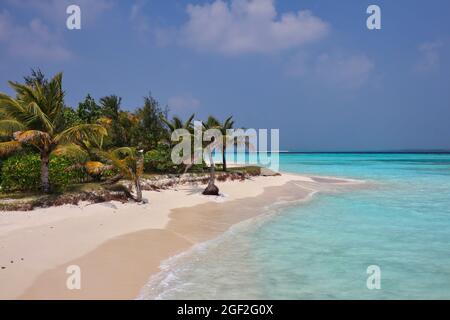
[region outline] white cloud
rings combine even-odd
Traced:
[[[36,18],[31,20],[27,25],[18,25],[7,11],[0,12],[0,42],[5,50],[10,54],[16,56],[30,58],[41,58],[62,60],[69,58],[72,54],[65,47],[60,44],[61,40],[59,36],[54,33],[50,32],[48,28],[41,20]]]
[[[138,37],[143,43],[147,42],[149,37],[152,38],[152,42],[158,46],[163,47],[175,42],[174,39],[176,39],[178,35],[178,31],[176,27],[162,27],[153,22],[144,12],[150,4],[148,0],[136,0],[131,6],[129,17],[130,22],[133,29],[135,30]]]
[[[12,20],[10,15],[7,11],[3,10],[5,11],[0,12],[0,41],[4,41],[10,37],[11,35],[11,28]]]
[[[323,37],[328,33],[329,28],[328,24],[308,11],[289,12],[281,14],[277,13],[273,0],[233,0],[229,3],[221,0],[216,0],[212,3],[201,5],[187,5],[187,12],[190,20],[181,28],[180,37],[180,43],[201,51],[212,51],[230,55],[250,52],[265,53],[273,52],[300,47]]]
[[[352,89],[357,89],[366,83],[369,79],[375,67],[375,63],[370,58],[363,54],[347,54],[334,52],[330,54],[326,53],[315,56],[309,55],[304,52],[300,52],[289,61],[285,70],[287,75],[297,77],[302,77],[310,81],[313,80],[324,84],[328,84],[334,87]]]
[[[190,97],[182,96],[173,96],[168,99],[168,104],[169,108],[176,110],[196,109],[201,106],[200,105],[200,101],[198,99]]]
[[[315,68],[316,73],[320,78],[335,84],[340,84],[348,87],[355,88],[359,87],[365,83],[368,79],[375,66],[373,61],[365,55],[353,55],[345,56],[339,55],[335,56],[331,56],[327,54],[321,54],[318,58]]]
[[[68,16],[66,12],[67,7],[72,4],[76,4],[80,6],[82,19],[82,28],[89,28],[90,23],[99,15],[106,10],[112,7],[114,0],[78,0],[74,1],[70,0],[4,0],[13,9],[30,11],[33,17],[29,22],[20,23],[5,9],[0,12],[0,51],[4,51],[11,55],[26,58],[44,59],[53,60],[65,60],[71,57],[72,53],[68,50],[64,44],[63,33],[66,29],[66,20]]]
[[[439,69],[441,59],[441,55],[440,51],[444,44],[442,41],[435,41],[433,42],[427,42],[420,45],[418,49],[420,55],[419,59],[415,65],[413,70],[420,72],[427,72],[434,71]]]
[[[142,12],[145,6],[146,4],[147,6],[147,1],[143,0],[138,0],[132,4],[130,12],[130,20],[134,29],[136,29],[140,34],[144,34],[149,32],[150,31],[150,27],[149,22],[147,18]]]

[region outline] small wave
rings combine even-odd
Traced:
[[[151,277],[136,299],[139,300],[158,300],[167,298],[172,296],[178,292],[186,292],[192,284],[186,281],[182,276],[183,273],[194,267],[194,263],[199,260],[202,256],[213,250],[226,241],[257,229],[280,214],[286,209],[305,202],[313,198],[317,191],[312,191],[307,197],[300,199],[284,198],[280,197],[278,200],[271,204],[262,208],[262,213],[233,225],[226,231],[217,237],[213,239],[195,244],[188,250],[162,261],[160,265],[160,271]]]

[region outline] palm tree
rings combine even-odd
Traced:
[[[140,179],[144,170],[143,151],[134,149],[136,148],[126,147],[121,147],[108,152],[102,151],[98,151],[100,157],[104,158],[109,163],[120,171],[120,176],[130,179],[134,185],[136,192],[136,197],[134,200],[137,202],[142,202],[142,192],[140,184]]]
[[[165,117],[161,116],[161,120],[166,124],[169,129],[170,133],[172,133],[176,130],[180,129],[184,129],[188,131],[192,136],[194,130],[192,122],[196,114],[192,114],[184,123],[179,117],[175,116],[170,120],[166,119]],[[193,166],[194,162],[194,152],[191,152],[191,161],[185,166],[184,173],[185,173]],[[171,148],[173,147],[173,143],[170,136],[168,138],[169,147]]]
[[[222,143],[222,157],[223,171],[227,171],[226,156],[226,149],[228,145],[228,143],[232,143],[232,141],[233,137],[228,136],[227,130],[232,129],[234,124],[233,117],[231,116],[228,118],[222,123],[216,118],[212,116],[209,116],[207,122],[211,128],[217,129],[221,131],[223,140]]]
[[[64,105],[64,92],[62,88],[62,73],[58,73],[49,81],[38,78],[27,80],[27,85],[9,81],[10,86],[16,91],[16,99],[0,92],[0,135],[9,137],[10,141],[0,143],[0,155],[6,155],[20,150],[23,145],[31,145],[39,151],[41,160],[41,180],[42,190],[46,193],[50,192],[49,173],[49,162],[50,156],[55,150],[69,148],[75,141],[95,139],[100,139],[107,134],[105,128],[96,124],[82,124],[67,128],[61,128],[60,124]]]
[[[116,147],[121,147],[127,145],[128,132],[127,131],[122,124],[121,119],[121,103],[122,99],[115,95],[110,95],[100,98],[100,106],[103,119],[109,119],[109,124],[110,125],[106,126],[108,133],[108,138],[105,144],[111,148]]]
[[[161,116],[161,120],[166,124],[169,129],[171,133],[178,129],[185,129],[192,133],[193,129],[193,125],[192,122],[195,116],[195,114],[193,114],[184,122],[178,117],[177,116],[173,116],[171,121],[167,119],[163,116]],[[170,137],[168,137],[169,144],[172,148],[172,142]]]
[[[207,149],[209,159],[210,175],[207,187],[202,194],[207,195],[219,195],[219,188],[215,184],[215,166],[213,157],[212,152],[218,141],[215,141],[215,137],[212,137],[211,141],[205,145],[205,149]],[[209,117],[206,123],[203,123],[203,127],[205,131],[211,129],[217,129],[217,120],[212,117]]]

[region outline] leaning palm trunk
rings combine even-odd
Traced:
[[[134,179],[135,183],[136,195],[136,201],[139,202],[143,202],[142,193],[140,182],[140,177],[142,176],[144,169],[144,161],[143,150],[140,150],[136,152],[136,170]]]
[[[135,201],[138,202],[142,202],[142,192],[140,184],[140,180],[139,177],[136,177],[134,183],[135,184],[136,196]]]
[[[219,189],[215,184],[215,165],[213,159],[211,149],[208,154],[209,155],[210,167],[210,175],[208,184],[206,188],[203,192],[202,194],[205,195],[213,195],[218,196],[219,194]]]
[[[123,174],[118,174],[108,179],[101,184],[106,185],[110,185],[114,184],[118,182],[122,179],[124,178]]]
[[[137,202],[143,202],[142,191],[140,183],[140,177],[142,176],[143,172],[144,165],[143,152],[142,150],[138,151],[134,148],[128,147],[122,147],[111,151],[107,152],[99,150],[98,155],[106,160],[119,170],[121,172],[117,176],[112,178],[112,182],[117,182],[120,177],[126,178],[132,181],[132,185],[133,184],[136,191],[136,197],[132,198]]]
[[[188,164],[186,164],[184,169],[183,174],[185,174],[193,167],[195,159],[194,156],[194,154],[191,154],[190,160]]]

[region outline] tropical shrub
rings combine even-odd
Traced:
[[[163,173],[172,172],[177,172],[180,167],[172,162],[171,157],[171,151],[169,147],[161,144],[156,147],[156,148],[145,153],[144,158],[144,167],[146,172],[165,172]]]
[[[39,154],[34,153],[22,154],[20,153],[10,157],[3,162],[1,170],[1,190],[6,192],[17,191],[36,191],[41,187],[40,174],[40,170],[41,162]],[[64,189],[67,185],[84,181],[86,177],[82,170],[65,170],[76,162],[66,157],[57,157],[55,156],[50,158],[49,167],[49,179],[54,189],[57,190]]]

